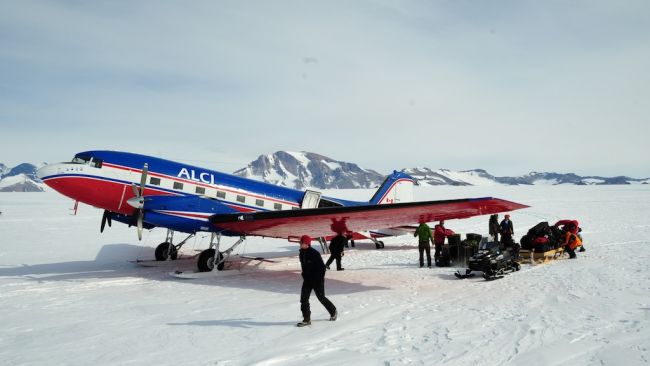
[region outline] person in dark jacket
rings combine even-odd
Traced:
[[[493,239],[494,243],[499,241],[499,229],[498,214],[494,214],[490,216],[489,223],[489,234]]]
[[[337,271],[341,271],[345,269],[341,266],[341,260],[343,255],[344,249],[348,244],[348,239],[339,232],[331,241],[329,246],[330,252],[330,257],[325,264],[327,269],[330,269],[330,264],[336,259],[336,263]]]
[[[512,221],[510,219],[510,215],[506,213],[504,220],[502,220],[499,226],[499,231],[501,235],[501,243],[507,246],[512,244],[512,238],[514,234],[514,229]]]
[[[307,235],[303,235],[300,240],[300,246],[299,257],[301,265],[303,281],[300,300],[301,306],[301,311],[304,319],[296,325],[300,327],[311,325],[311,314],[309,300],[312,290],[313,290],[319,300],[327,310],[330,315],[330,321],[335,321],[337,318],[337,309],[330,300],[325,297],[324,280],[326,269],[323,261],[319,252],[311,247],[311,238]]]
[[[426,252],[428,267],[431,268],[431,249],[430,242],[433,242],[433,240],[430,227],[424,222],[419,225],[414,234],[414,237],[419,237],[419,258],[420,268],[424,267],[424,252]]]

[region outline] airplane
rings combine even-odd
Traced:
[[[176,259],[181,248],[190,238],[200,232],[211,232],[210,247],[199,254],[197,264],[199,272],[221,270],[233,250],[249,236],[280,238],[295,242],[304,234],[323,241],[338,234],[343,234],[355,239],[371,239],[379,249],[384,245],[378,238],[384,236],[400,235],[412,230],[412,224],[470,217],[511,211],[528,207],[522,204],[490,197],[418,202],[412,202],[414,179],[405,173],[395,171],[388,176],[368,202],[351,201],[325,196],[314,190],[297,190],[160,158],[127,152],[98,150],[77,153],[70,162],[45,165],[37,171],[37,175],[47,186],[72,199],[104,210],[100,226],[100,233],[114,221],[137,227],[138,240],[142,239],[142,229],[167,228],[166,240],[157,246],[154,257],[159,261]],[[240,237],[230,248],[221,251],[221,236]],[[173,232],[181,232],[189,235],[177,244],[173,244]]]

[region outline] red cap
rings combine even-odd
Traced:
[[[310,246],[311,246],[312,237],[311,239],[311,237],[307,235],[303,235],[300,239],[300,244],[306,244]]]

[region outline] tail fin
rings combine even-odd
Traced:
[[[413,186],[415,182],[414,178],[403,172],[394,171],[391,175],[388,176],[373,196],[369,202],[371,204],[387,204],[409,202],[413,200]]]

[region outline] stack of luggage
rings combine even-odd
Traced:
[[[561,246],[562,240],[562,233],[557,227],[551,226],[546,222],[540,222],[529,230],[528,233],[521,238],[521,249],[527,250],[539,253],[540,252],[544,252],[556,249]]]

